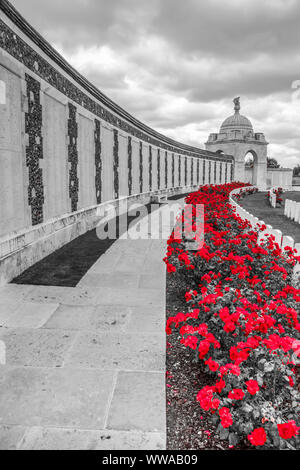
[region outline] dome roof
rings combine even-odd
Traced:
[[[240,115],[239,110],[240,112],[240,98],[238,97],[233,99],[234,105],[234,109],[235,113],[226,119],[225,120],[222,124],[220,129],[220,133],[225,132],[232,130],[252,131],[253,133],[253,128],[251,123],[249,119],[244,116]]]
[[[253,129],[252,125],[250,121],[247,117],[240,115],[238,111],[236,113],[226,119],[225,120],[222,124],[220,129],[220,133],[225,132],[231,130],[246,130],[253,131]]]

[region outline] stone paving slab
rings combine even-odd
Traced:
[[[130,273],[142,272],[146,261],[146,257],[143,252],[140,256],[132,254],[126,252],[122,254],[117,265],[115,269],[116,272],[122,274],[120,275],[127,276],[129,272]]]
[[[0,303],[0,327],[4,325],[16,310],[20,305],[20,303],[14,302],[7,302],[3,303]],[[2,298],[0,296],[1,300],[2,302]]]
[[[99,295],[99,289],[94,287],[76,287],[44,286],[32,286],[30,291],[29,291],[24,294],[24,300],[28,302],[43,303],[54,303],[72,305],[94,305],[97,303],[97,299]],[[0,291],[0,297],[1,295],[1,289]]]
[[[151,274],[141,274],[138,287],[142,289],[164,289],[164,278],[163,278],[155,273],[155,275]]]
[[[128,322],[125,327],[128,331],[132,332],[145,333],[143,334],[150,333],[161,334],[165,338],[165,306],[152,306],[150,307],[145,305],[140,307],[130,307],[131,314]]]
[[[88,273],[103,273],[105,274],[110,272],[114,272],[115,267],[118,263],[118,261],[121,255],[121,251],[115,253],[108,250],[105,254],[101,256],[101,262],[100,264],[99,260],[89,269]]]
[[[7,303],[10,304],[24,301],[26,298],[34,288],[34,286],[28,285],[11,284],[7,284],[7,285],[0,287],[0,303],[3,304]]]
[[[114,381],[114,373],[110,371],[51,368],[35,368],[23,367],[13,368],[0,366],[0,424],[9,425],[36,426],[47,426],[68,427],[88,429],[100,429],[104,428],[108,405]]]
[[[0,450],[14,450],[18,449],[19,444],[23,437],[25,433],[25,427],[21,426],[16,426],[0,425]]]
[[[164,352],[165,338],[163,334],[159,335],[153,334],[149,335],[126,333],[115,334],[109,333],[102,333],[81,332],[76,339],[68,358],[65,362],[65,367],[95,368],[104,370],[119,369],[142,370],[163,370],[165,366],[165,357]]]
[[[135,272],[129,273],[127,272],[125,276],[124,273],[114,271],[110,273],[102,273],[88,272],[78,284],[80,286],[107,287],[118,286],[121,288],[137,288],[139,285],[140,275]]]
[[[59,305],[50,303],[44,304],[40,304],[29,302],[22,302],[4,322],[5,327],[40,328],[51,316],[55,312]]]
[[[161,286],[161,288],[157,289],[127,288],[129,289],[119,288],[118,289],[111,287],[99,287],[97,290],[97,296],[95,300],[96,305],[105,305],[109,304],[113,305],[136,306],[150,306],[165,305],[165,298],[164,300],[165,293],[165,287]]]
[[[2,328],[0,331],[0,340],[4,341],[6,348],[6,362],[8,366],[17,365],[36,367],[62,367],[65,357],[75,339],[77,333],[63,330],[57,330],[14,328]]]
[[[117,381],[109,414],[107,427],[111,429],[128,430],[157,431],[165,432],[166,423],[165,406],[165,376],[164,372],[157,373],[149,372],[126,372],[122,371],[118,375]]]
[[[125,307],[121,305],[112,306],[110,305],[90,306],[60,305],[50,318],[44,325],[44,328],[51,329],[58,329],[87,331],[91,331],[95,332],[100,331],[112,331],[112,332],[124,330],[132,314],[132,307]]]

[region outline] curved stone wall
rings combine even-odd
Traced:
[[[217,184],[231,181],[233,176],[233,158],[185,145],[160,134],[139,121],[109,99],[68,64],[19,14],[6,0],[0,2],[0,231],[0,248],[5,244],[5,250],[0,253],[0,263],[8,265],[7,257],[29,245],[25,242],[15,245],[15,240],[38,226],[40,232],[49,228],[50,222],[83,212],[89,215],[89,210],[108,201],[173,189],[177,191],[206,183]],[[46,254],[60,245],[53,240]],[[43,253],[27,260],[26,266],[45,254]],[[9,276],[4,275],[4,279],[9,279],[17,272],[13,269]],[[23,270],[22,261],[17,271]]]

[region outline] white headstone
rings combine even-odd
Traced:
[[[280,230],[276,229],[271,229],[270,231],[269,229],[269,234],[274,236],[275,240],[276,243],[281,247],[282,236],[282,232]]]
[[[296,222],[300,223],[300,202],[297,202],[295,206],[295,216],[294,218],[295,222]]]
[[[296,211],[296,207],[297,203],[296,201],[291,201],[291,211],[290,218],[293,220],[295,220]]]
[[[295,254],[297,255],[295,256],[300,256],[300,243],[296,243],[294,246],[295,251],[296,250]]]
[[[284,250],[285,247],[288,246],[292,248],[294,247],[294,239],[292,237],[288,236],[283,236],[282,239],[282,249]]]
[[[285,202],[284,211],[284,215],[288,217],[289,217],[290,206],[290,202],[292,202],[288,199],[286,199]]]

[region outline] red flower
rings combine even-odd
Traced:
[[[247,436],[252,445],[257,446],[261,446],[265,444],[266,440],[266,434],[264,428],[260,427],[261,428],[254,429],[254,431]]]
[[[281,438],[285,439],[289,439],[297,435],[298,431],[299,431],[300,427],[297,427],[294,420],[292,420],[286,423],[278,424],[277,425],[278,431]]]
[[[210,344],[209,341],[205,340],[204,340],[200,342],[199,347],[199,358],[201,359],[205,358],[204,357],[208,352],[210,348]]]
[[[212,371],[217,371],[219,367],[219,364],[210,357],[206,362],[205,360],[205,364],[208,365],[209,369]]]
[[[292,377],[289,377],[289,383],[292,388],[295,384],[294,381]]]
[[[174,272],[176,271],[176,267],[170,264],[167,264],[167,272],[169,273]]]
[[[221,420],[221,426],[222,424],[223,428],[227,428],[231,426],[233,423],[232,416],[229,410],[230,409],[226,407],[222,407],[219,411],[219,413]]]
[[[228,398],[237,400],[241,400],[243,399],[245,394],[244,393],[242,389],[234,389],[228,393]]]
[[[213,404],[213,387],[207,386],[206,386],[198,392],[197,397],[197,401],[199,401],[201,408],[207,411],[208,410],[212,408],[216,403]]]
[[[251,395],[255,395],[259,390],[259,386],[256,380],[249,380],[245,382],[248,391]]]
[[[216,392],[220,393],[226,385],[225,381],[222,379],[220,379],[217,383],[216,381],[215,387],[214,387]]]
[[[234,331],[236,327],[234,323],[230,321],[227,321],[224,326],[224,331],[229,332],[227,333]]]

